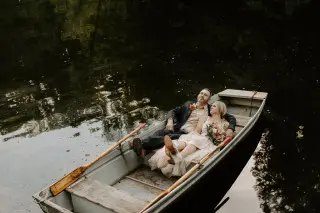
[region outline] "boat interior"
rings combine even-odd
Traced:
[[[151,171],[147,164],[147,160],[153,153],[149,154],[144,160],[137,156],[127,143],[121,150],[115,150],[104,162],[97,165],[95,169],[88,172],[80,179],[58,195],[49,199],[53,203],[68,212],[86,213],[90,212],[99,213],[116,212],[121,213],[138,212],[162,192],[171,186],[178,178],[176,177],[169,178],[165,176],[159,171]],[[234,115],[237,120],[235,135],[239,133],[256,113],[264,100],[266,93],[257,92],[253,98],[253,92],[238,90],[226,90],[212,97],[211,103],[215,100],[221,100],[227,105],[228,113]],[[152,134],[152,130],[150,129],[143,132],[142,135]]]

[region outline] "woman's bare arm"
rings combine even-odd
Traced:
[[[226,131],[229,129],[230,125],[230,123],[229,122],[225,122],[224,126],[223,127],[223,131],[224,129],[223,134],[226,135]]]

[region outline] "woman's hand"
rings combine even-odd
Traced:
[[[203,118],[199,120],[196,128],[195,131],[196,132],[199,134],[201,133],[203,124],[205,123],[206,119],[207,118]]]
[[[169,118],[167,122],[166,129],[166,130],[170,131],[174,131],[173,126],[173,119],[171,118]]]
[[[232,138],[233,136],[233,130],[232,129],[228,129],[225,133],[226,133],[226,137],[228,137]]]

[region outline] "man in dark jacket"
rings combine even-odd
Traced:
[[[164,136],[167,135],[172,139],[178,139],[182,134],[186,134],[194,130],[198,124],[199,120],[206,120],[208,116],[210,116],[210,107],[209,100],[210,102],[211,93],[209,89],[205,88],[200,91],[197,98],[197,102],[192,101],[188,101],[181,106],[169,111],[167,117],[167,124],[165,129],[157,132],[153,135],[146,139],[142,141],[138,138],[133,139],[133,148],[138,155],[144,155],[145,151],[149,151],[160,148],[164,146]],[[229,122],[229,128],[226,132],[227,137],[232,137],[236,124],[236,120],[234,116],[227,113],[224,118]]]

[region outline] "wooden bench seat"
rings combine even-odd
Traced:
[[[267,97],[267,93],[263,92],[260,92],[254,93],[254,91],[234,90],[236,89],[227,89],[217,94],[221,97],[226,97],[230,98],[231,97],[235,98],[250,99],[262,100],[266,98]]]
[[[75,210],[75,212],[83,213],[88,212],[92,212],[96,213],[109,211],[119,213],[126,213],[139,212],[145,206],[149,203],[134,197],[128,193],[111,186],[102,183],[98,181],[87,178],[81,181],[73,186],[68,188],[67,191],[71,194]]]

